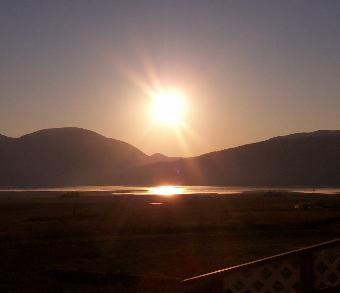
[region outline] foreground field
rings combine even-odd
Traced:
[[[80,193],[79,197],[66,196],[59,192],[1,192],[0,197],[0,292],[71,292],[78,291],[89,292],[170,291],[178,280],[214,270],[335,238],[340,237],[340,195],[305,195],[293,193],[252,193],[222,196],[215,195],[155,196],[112,195],[107,192]]]

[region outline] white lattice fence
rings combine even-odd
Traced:
[[[235,293],[250,293],[254,292],[273,293],[281,292],[279,293],[301,292],[303,293],[320,292],[324,289],[329,288],[334,292],[340,292],[340,238],[330,241],[307,247],[261,259],[232,267],[187,279],[182,281],[183,284],[187,284],[192,290],[188,292],[212,292]]]
[[[227,275],[223,279],[223,292],[228,293],[267,292],[299,292],[300,268],[298,262],[295,258],[291,258],[280,261],[274,261],[256,266],[245,270],[233,272]]]
[[[314,257],[314,270],[315,288],[320,289],[330,287],[334,287],[340,284],[340,244],[333,248],[329,248],[320,250],[315,252]]]

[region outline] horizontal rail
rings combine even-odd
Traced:
[[[312,252],[319,249],[328,248],[340,244],[340,238],[302,248],[279,254],[253,261],[234,266],[204,274],[189,278],[182,280],[181,283],[185,284],[206,279],[220,278],[222,275],[244,269],[247,269],[259,264],[263,264],[275,260],[279,260],[286,257],[300,255]]]

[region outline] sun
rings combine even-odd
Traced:
[[[150,193],[155,195],[170,196],[180,194],[182,194],[184,190],[185,189],[179,186],[157,186],[159,187],[154,187],[150,188]]]
[[[153,101],[152,110],[152,114],[155,120],[160,123],[171,126],[176,126],[180,124],[183,120],[183,116],[185,111],[186,105],[185,101],[186,97],[185,93],[178,89],[173,88],[169,89],[163,89],[156,91],[152,94]]]

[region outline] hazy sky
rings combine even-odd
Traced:
[[[202,1],[156,1],[49,0],[0,0],[0,133],[10,136],[17,136],[43,128],[74,126],[90,129],[105,135],[131,143],[147,153],[161,152],[170,155],[194,155],[295,132],[323,129],[340,129],[340,1],[322,0],[290,1],[218,0]],[[185,119],[187,127],[177,132],[166,126],[152,124],[150,116],[150,99],[142,88],[153,86],[155,82],[168,86],[181,87],[188,95],[188,108]]]

